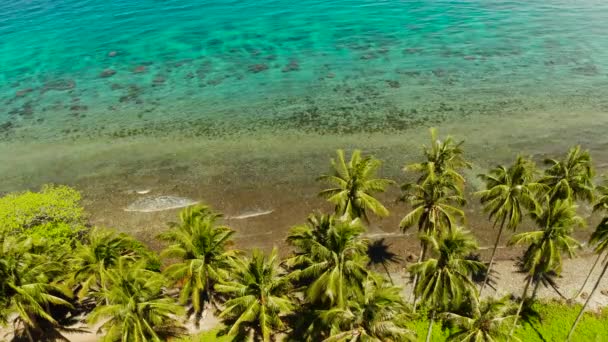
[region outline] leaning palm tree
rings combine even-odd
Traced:
[[[527,293],[531,284],[535,282],[534,294],[541,282],[539,280],[550,274],[560,275],[563,266],[562,253],[566,253],[570,257],[574,257],[576,249],[580,247],[580,243],[575,239],[571,235],[575,227],[584,225],[584,220],[576,215],[576,207],[568,200],[557,200],[553,202],[545,202],[543,209],[537,213],[533,212],[531,216],[540,230],[517,234],[509,241],[509,245],[528,245],[521,262],[522,269],[528,274],[521,301],[516,314],[515,321],[511,329],[511,337],[516,326],[519,315],[527,298]]]
[[[349,300],[345,308],[337,307],[320,313],[321,318],[331,327],[329,337],[323,341],[328,342],[343,342],[350,341],[355,342],[359,341],[372,342],[395,341],[415,341],[415,334],[406,327],[408,320],[408,310],[400,294],[401,288],[393,286],[387,286],[380,276],[370,276],[364,283],[364,288],[363,292]]]
[[[601,211],[608,211],[608,185],[601,185],[596,187],[597,197],[597,202],[594,204],[593,209],[594,212]],[[581,295],[585,288],[588,282],[596,267],[599,263],[603,255],[603,252],[598,252],[597,256],[582,285],[579,290],[573,298],[573,299],[577,298]]]
[[[481,303],[479,307],[473,312],[472,317],[465,316],[454,313],[447,313],[444,317],[448,326],[452,332],[448,339],[449,341],[470,342],[486,342],[503,341],[508,339],[508,335],[507,324],[516,317],[510,314],[512,308],[508,298],[503,298],[499,300],[491,299]]]
[[[594,187],[593,182],[594,170],[590,154],[587,150],[583,151],[579,145],[570,149],[567,155],[563,160],[548,159],[544,161],[549,167],[545,172],[544,176],[540,179],[540,183],[547,185],[549,190],[548,195],[549,201],[562,200],[570,198],[578,200],[585,200],[589,202],[593,201],[593,191]]]
[[[120,258],[115,267],[107,270],[105,276],[108,285],[102,289],[98,295],[101,299],[98,305],[88,316],[89,324],[101,323],[98,333],[104,333],[103,341],[139,341],[166,341],[167,339],[184,335],[185,329],[175,318],[183,314],[183,309],[175,300],[164,293],[166,279],[162,274],[145,269],[146,265],[145,260],[134,263],[125,258]]]
[[[199,322],[205,307],[215,302],[213,286],[217,283],[228,277],[231,261],[236,255],[236,251],[227,249],[232,242],[230,238],[235,233],[229,227],[218,225],[217,220],[222,216],[213,212],[206,206],[197,206],[184,209],[181,214],[181,223],[173,225],[170,230],[159,235],[159,238],[171,244],[160,254],[163,257],[178,261],[165,268],[164,272],[171,281],[180,286],[180,303],[190,305],[188,314],[195,315],[195,325]]]
[[[484,206],[484,210],[489,213],[489,218],[494,221],[494,227],[498,226],[499,230],[494,244],[485,279],[480,288],[480,296],[487,282],[487,278],[491,273],[496,251],[500,242],[505,224],[507,228],[514,231],[521,222],[526,211],[534,211],[538,210],[539,205],[536,199],[536,192],[540,190],[541,185],[533,181],[535,170],[535,164],[530,160],[522,157],[518,157],[514,164],[508,167],[503,166],[499,166],[493,169],[487,174],[482,174],[478,176],[485,182],[486,189],[477,193],[481,198],[481,202]]]
[[[431,146],[423,146],[423,153],[425,157],[425,161],[409,164],[404,167],[404,171],[409,172],[415,172],[420,174],[418,181],[419,184],[423,183],[429,176],[433,174],[445,176],[461,186],[464,182],[464,178],[458,173],[459,169],[471,167],[464,157],[464,150],[461,148],[465,141],[455,142],[450,135],[442,142],[437,136],[437,131],[434,127],[430,129],[431,141]]]
[[[271,341],[276,333],[282,332],[287,328],[282,318],[294,308],[291,300],[288,296],[290,285],[279,266],[279,259],[275,248],[268,257],[258,250],[254,250],[251,258],[234,259],[234,268],[230,281],[214,285],[216,290],[227,295],[229,299],[223,305],[224,309],[219,316],[227,327],[227,334],[239,340]]]
[[[60,264],[50,260],[47,256],[35,253],[36,246],[30,238],[10,236],[0,236],[0,302],[3,306],[0,310],[0,318],[12,320],[15,338],[32,341],[44,341],[58,339],[65,339],[60,332],[70,330],[62,326],[54,316],[51,307],[57,307],[72,308],[72,304],[67,300],[73,296],[69,288],[52,280],[63,272]]]
[[[472,273],[485,268],[485,264],[475,261],[466,259],[466,256],[478,248],[476,241],[469,233],[461,228],[455,227],[439,235],[435,234],[423,236],[432,251],[433,257],[414,264],[409,269],[412,274],[417,275],[419,280],[415,288],[416,295],[420,298],[422,303],[430,309],[431,317],[427,333],[426,342],[430,341],[432,329],[436,314],[458,308],[466,299],[476,302],[477,294],[475,285],[470,278]]]
[[[377,199],[374,196],[375,193],[384,192],[388,186],[395,183],[388,179],[376,178],[376,175],[381,165],[381,161],[372,157],[362,157],[360,150],[354,150],[348,163],[345,158],[345,154],[343,150],[337,150],[337,159],[331,159],[331,165],[333,170],[332,174],[322,175],[318,180],[324,181],[334,186],[320,192],[319,195],[326,198],[330,202],[335,204],[335,210],[337,215],[350,217],[351,219],[358,218],[368,221],[368,210],[380,217],[386,217],[389,213],[385,206]]]
[[[592,235],[590,239],[590,244],[595,246],[594,252],[599,255],[603,255],[608,249],[608,217],[604,217]],[[577,325],[581,318],[591,299],[595,293],[608,269],[608,259],[605,258],[604,262],[604,266],[590,294],[586,300],[577,317],[571,328],[567,338],[567,340],[570,340],[575,330]]]
[[[351,220],[334,219],[322,216],[318,219],[314,217],[309,222],[309,225],[294,227],[289,235],[288,240],[296,248],[295,255],[287,260],[286,264],[293,270],[289,277],[307,286],[306,295],[310,302],[322,304],[329,307],[335,306],[344,307],[347,298],[353,293],[361,290],[361,284],[367,274],[366,265],[368,261],[366,254],[368,242],[360,237],[364,230],[359,219]],[[310,222],[320,222],[319,226]]]
[[[70,280],[70,282],[76,284],[78,290],[77,295],[81,300],[93,293],[100,291],[105,286],[103,278],[106,270],[115,266],[121,257],[133,261],[141,259],[142,255],[138,253],[139,247],[139,243],[130,236],[107,229],[93,228],[87,235],[84,243],[80,242],[77,245],[68,261],[72,270]]]

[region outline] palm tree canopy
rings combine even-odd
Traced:
[[[414,264],[409,268],[410,272],[419,277],[415,290],[418,297],[432,309],[438,311],[444,311],[459,306],[465,298],[475,298],[476,288],[471,279],[471,274],[486,267],[483,263],[473,260],[469,260],[465,257],[477,248],[477,243],[469,233],[458,226],[439,235],[433,234],[421,236],[434,254],[429,259]]]
[[[24,330],[23,335],[44,335],[42,325],[49,325],[55,328],[61,328],[50,310],[50,306],[61,306],[71,309],[71,305],[66,299],[72,298],[72,293],[68,287],[56,282],[57,277],[62,273],[62,265],[49,259],[45,254],[36,254],[36,249],[40,249],[40,245],[31,238],[0,235],[0,323],[6,322],[7,319],[12,318],[15,328]],[[16,335],[21,335],[20,331],[15,331]]]
[[[555,272],[558,276],[561,272],[562,266],[562,253],[567,253],[570,257],[574,257],[576,249],[580,247],[580,243],[575,239],[570,236],[575,227],[584,225],[584,220],[576,215],[576,207],[568,200],[557,200],[556,202],[550,203],[545,203],[543,210],[539,213],[532,213],[532,217],[536,224],[541,229],[534,231],[521,233],[513,236],[508,245],[520,244],[529,245],[523,259],[523,268],[531,274]]]
[[[437,131],[434,127],[430,129],[431,141],[431,146],[423,146],[423,153],[426,159],[421,162],[409,164],[404,167],[404,171],[416,172],[421,174],[417,183],[422,183],[432,174],[444,175],[455,183],[462,185],[465,179],[456,171],[460,169],[471,167],[464,157],[464,150],[461,148],[465,141],[455,142],[450,135],[442,142],[437,136]]]
[[[368,261],[366,254],[368,242],[360,237],[364,230],[359,219],[348,220],[335,219],[325,216],[314,216],[308,219],[310,224],[293,228],[287,240],[296,247],[295,256],[287,260],[285,264],[297,270],[291,273],[290,277],[309,285],[307,291],[307,297],[313,302],[321,302],[330,305],[342,305],[350,292],[361,290],[361,284],[367,274],[366,265]]]
[[[593,182],[594,170],[590,154],[587,150],[583,151],[579,145],[570,149],[568,153],[563,160],[548,159],[544,161],[549,167],[540,181],[543,184],[547,185],[550,189],[548,194],[551,200],[573,198],[579,200],[593,201],[593,193],[594,187]]]
[[[401,220],[400,227],[404,231],[416,225],[419,231],[425,233],[437,231],[443,228],[451,229],[458,221],[464,221],[464,212],[461,208],[466,202],[459,187],[450,179],[451,178],[432,173],[428,177],[427,181],[421,184],[409,183],[402,186],[403,193],[401,200],[407,202],[412,206],[412,210]]]
[[[102,276],[104,271],[115,266],[120,258],[125,258],[132,261],[140,259],[147,254],[140,242],[125,234],[116,232],[108,229],[93,228],[86,237],[86,243],[78,242],[69,261],[72,270],[70,281],[79,285],[78,297],[82,299],[92,292],[99,291],[102,285]]]
[[[521,222],[524,215],[523,210],[535,211],[539,211],[539,205],[536,199],[536,194],[544,189],[542,184],[534,182],[535,170],[535,164],[530,160],[519,156],[512,166],[507,167],[503,166],[498,166],[490,171],[488,174],[480,174],[479,177],[486,185],[486,189],[477,193],[480,197],[485,211],[489,213],[490,219],[494,219],[494,225],[506,223],[507,228],[514,230]]]
[[[470,342],[490,342],[508,340],[508,326],[514,320],[515,316],[510,314],[514,308],[510,303],[509,298],[503,298],[499,300],[491,299],[482,303],[470,317],[453,313],[446,313],[444,317],[448,325],[453,332],[448,339],[449,341]]]
[[[336,213],[341,216],[347,215],[351,218],[361,218],[367,221],[368,217],[367,212],[368,210],[380,217],[387,217],[389,213],[385,206],[377,199],[373,196],[375,193],[384,192],[388,186],[394,184],[393,180],[377,178],[377,173],[381,165],[381,161],[372,157],[363,157],[360,150],[354,150],[348,163],[345,158],[345,154],[343,150],[337,150],[337,158],[331,159],[332,173],[319,177],[318,180],[324,181],[334,186],[320,192],[319,195],[326,198],[330,202],[336,205]]]
[[[109,286],[104,287],[99,294],[100,299],[97,306],[88,317],[89,324],[103,322],[98,330],[104,333],[103,341],[135,341],[139,342],[148,341],[164,341],[171,337],[176,337],[184,334],[185,330],[180,323],[176,321],[176,317],[183,314],[183,308],[170,297],[163,292],[167,280],[159,273],[147,270],[145,260],[134,263],[122,256],[115,267],[104,272]]]
[[[279,266],[278,252],[274,248],[270,255],[266,256],[259,250],[253,250],[251,258],[243,258],[235,259],[231,280],[215,286],[216,290],[227,295],[230,299],[224,303],[224,309],[219,316],[228,327],[228,334],[240,341],[251,334],[258,340],[269,341],[276,332],[284,331],[286,327],[282,318],[294,308],[291,300],[288,296],[290,285]]]
[[[329,309],[320,313],[321,318],[331,327],[331,333],[325,342],[350,341],[374,342],[395,341],[415,341],[415,334],[406,327],[408,320],[408,309],[400,294],[401,288],[393,286],[388,286],[379,275],[369,276],[364,283],[362,292],[348,301],[346,307]]]
[[[159,238],[171,244],[161,253],[162,257],[175,259],[179,260],[166,268],[164,272],[170,279],[180,287],[180,301],[184,304],[189,304],[192,308],[192,313],[196,315],[196,322],[198,322],[205,303],[214,301],[213,285],[228,278],[231,262],[236,255],[236,251],[227,249],[233,243],[230,239],[235,232],[229,227],[218,225],[217,220],[222,216],[213,212],[206,206],[196,206],[184,209],[180,214],[181,222],[173,225],[170,230],[159,235]]]

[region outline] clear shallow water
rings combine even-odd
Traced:
[[[608,112],[608,1],[537,0],[529,1],[375,1],[367,0],[309,1],[261,0],[151,1],[31,0],[0,2],[0,136],[4,141],[58,141],[100,136],[180,135],[214,137],[235,134],[290,130],[308,132],[334,133],[399,131],[422,124],[486,115],[585,110]]]

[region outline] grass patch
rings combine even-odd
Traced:
[[[565,340],[572,325],[582,306],[580,305],[569,305],[557,302],[549,302],[547,303],[537,303],[532,306],[532,310],[538,314],[538,319],[531,319],[518,328],[515,335],[523,341],[563,341]],[[586,312],[577,327],[572,339],[573,342],[582,341],[587,342],[608,340],[608,313],[606,311],[599,313],[592,313]]]
[[[535,313],[516,330],[515,336],[525,342],[564,341],[582,305],[570,305],[558,302],[538,302],[533,305],[531,312]],[[608,341],[608,310],[600,313],[585,313],[574,334],[572,342],[593,342]],[[217,328],[179,341],[183,342],[227,342],[232,340],[226,336],[216,336],[221,328]],[[411,322],[408,327],[417,333],[418,341],[425,341],[429,321],[425,319],[419,319]],[[431,341],[436,342],[446,341],[449,335],[449,331],[442,328],[442,322],[434,322]]]

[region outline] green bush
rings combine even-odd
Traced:
[[[85,217],[84,210],[80,203],[81,197],[80,193],[76,190],[67,186],[44,185],[39,193],[29,191],[12,193],[0,198],[0,232],[12,234],[21,234],[35,238],[43,242],[48,251],[58,251],[55,247],[68,248],[79,232],[85,228]]]
[[[84,210],[80,203],[81,197],[80,193],[76,190],[67,186],[44,185],[39,193],[30,191],[10,193],[0,199],[0,229],[11,231],[25,229],[51,222],[60,222],[72,225],[81,225],[84,221]]]

